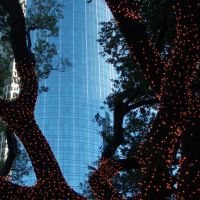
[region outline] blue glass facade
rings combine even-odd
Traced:
[[[44,83],[50,90],[46,93],[39,95],[36,110],[36,116],[38,124],[49,142],[60,165],[62,171],[67,181],[75,190],[79,191],[80,184],[86,177],[87,169],[88,165],[95,161],[100,153],[100,146],[102,146],[102,140],[98,132],[97,124],[92,121],[106,97],[111,92],[112,84],[110,79],[113,79],[114,73],[112,66],[108,65],[99,54],[101,49],[96,41],[98,37],[99,27],[99,22],[110,20],[110,14],[103,0],[94,0],[89,4],[84,0],[63,0],[64,8],[64,19],[60,21],[60,35],[56,42],[60,56],[67,57],[72,64],[72,66],[64,72],[53,71],[49,78]]]

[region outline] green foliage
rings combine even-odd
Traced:
[[[63,5],[56,0],[32,0],[30,5],[26,13],[27,14],[26,21],[27,27],[35,27],[36,29],[43,30],[44,34],[47,36],[58,36],[59,30],[59,26],[58,28],[59,22],[58,24],[59,20],[63,18],[62,9]]]
[[[136,171],[138,170],[128,170],[125,172],[120,173],[115,177],[113,179],[113,183],[114,187],[118,189],[118,190],[123,196],[127,198],[128,197],[132,197],[136,195],[139,191],[137,185],[134,183],[138,183],[141,178],[140,174]]]
[[[71,66],[67,58],[61,58],[57,59],[56,60],[55,55],[57,55],[57,48],[55,44],[48,41],[44,39],[39,36],[37,40],[33,49],[34,49],[36,60],[37,60],[36,65],[38,76],[39,80],[46,79],[50,74],[52,70],[63,71],[69,67]],[[40,90],[44,88],[44,86],[41,86]]]
[[[56,56],[57,52],[55,44],[50,43],[44,39],[38,38],[38,39],[35,44],[34,50],[37,61],[37,66],[36,64],[37,70],[37,71],[39,79],[44,79],[48,78],[49,75],[53,66],[52,65],[52,60],[55,54]]]
[[[26,182],[22,179],[27,176],[31,173],[33,172],[33,168],[31,164],[30,160],[26,151],[18,139],[17,141],[18,148],[17,156],[14,162],[11,170],[12,172],[10,176],[11,176],[12,183],[13,182],[22,185],[24,185]]]
[[[27,30],[34,32],[30,35],[35,35],[35,39],[33,47],[33,52],[34,52],[36,59],[36,64],[37,72],[39,80],[48,78],[52,70],[64,71],[66,69],[71,66],[67,58],[59,57],[58,55],[57,48],[53,41],[55,41],[55,37],[57,37],[59,33],[59,22],[63,17],[62,11],[63,5],[55,0],[44,0],[46,1],[38,0],[32,0],[30,5],[28,6],[26,20]],[[48,91],[48,88],[42,85],[39,89],[39,93]],[[30,48],[32,47],[29,43]]]
[[[99,33],[99,37],[98,41],[101,46],[103,47],[103,52],[102,50],[101,55],[105,57],[107,62],[113,65],[118,75],[118,79],[114,81],[114,84],[116,91],[121,91],[126,89],[131,86],[140,84],[142,88],[143,87],[146,87],[146,84],[137,64],[132,58],[129,52],[128,48],[124,39],[121,33],[117,27],[116,21],[112,20],[108,22],[102,22],[101,25],[101,30]]]
[[[25,16],[27,32],[27,43],[29,48],[35,55],[37,63],[37,72],[39,80],[48,78],[52,70],[56,70],[63,71],[71,66],[67,58],[60,58],[57,52],[57,48],[53,41],[55,41],[55,37],[57,37],[59,33],[59,22],[63,17],[62,11],[63,5],[55,0],[30,0],[30,5],[26,6],[26,11]],[[8,16],[4,12],[0,7],[0,15],[1,13],[0,22],[0,28],[1,26],[0,35],[0,71],[1,75],[0,87],[3,86],[2,82],[7,79],[11,79],[11,74],[8,73],[12,64],[13,60],[13,56],[10,44],[9,37],[9,33],[10,29],[8,24],[9,20]],[[44,86],[39,87],[39,93],[42,91],[46,91],[49,89],[43,90]],[[6,72],[2,72],[1,68],[2,69],[9,70]]]

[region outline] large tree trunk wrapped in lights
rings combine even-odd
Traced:
[[[199,153],[200,147],[197,145],[200,141],[199,125],[200,107],[200,103],[192,90],[199,63],[199,45],[200,31],[198,26],[199,22],[200,1],[178,0],[174,3],[174,11],[176,14],[176,38],[168,60],[164,61],[148,36],[141,18],[139,14],[139,1],[125,0],[106,0],[128,44],[133,56],[138,62],[149,84],[155,93],[156,98],[160,101],[159,111],[145,142],[141,144],[141,147],[138,153],[138,158],[140,162],[144,178],[141,184],[141,195],[137,198],[142,199],[169,199],[170,191],[173,190],[174,182],[168,171],[176,158],[177,151],[180,147],[181,157],[179,165],[178,184],[178,193],[175,195],[177,199],[197,199],[200,195],[200,191],[198,187],[200,179],[199,175],[200,171],[199,158]],[[149,146],[153,146],[153,151],[149,151]],[[162,167],[158,165],[162,163]],[[158,160],[163,160],[159,163]]]

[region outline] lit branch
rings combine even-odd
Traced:
[[[175,63],[178,55],[180,60],[180,62],[185,65],[181,67],[193,68],[192,73],[195,68],[197,68],[197,62],[199,62],[200,48],[200,40],[199,21],[200,3],[198,0],[194,1],[186,0],[177,0],[177,3],[175,7],[176,15],[176,22],[177,20],[176,29],[177,37],[175,41],[175,47],[176,51],[175,52],[173,48],[172,50],[172,59]]]
[[[26,36],[23,12],[18,0],[8,0],[4,1],[0,1],[0,4],[3,6],[4,10],[8,12],[10,17],[11,37],[12,48],[15,58],[17,71],[20,78],[20,93],[17,99],[12,101],[1,101],[0,108],[0,117],[8,126],[11,132],[15,132],[24,145],[32,162],[37,178],[37,183],[32,187],[24,187],[15,185],[1,177],[0,180],[0,191],[2,199],[64,199],[77,199],[84,200],[85,198],[81,196],[71,189],[66,182],[61,172],[58,164],[51,150],[49,145],[34,120],[34,112],[37,95],[38,84],[35,72],[35,60],[33,56],[29,51],[26,44]]]
[[[128,0],[106,0],[124,36],[133,55],[134,59],[139,63],[145,77],[149,82],[150,86],[151,86],[155,93],[159,93],[161,78],[163,75],[163,71],[165,66],[158,52],[154,47],[147,33],[144,23],[141,22],[141,18],[139,14],[138,7],[138,1]]]
[[[114,159],[102,159],[98,168],[98,169],[93,172],[89,179],[89,183],[92,189],[92,193],[95,198],[95,199],[102,200],[124,200],[124,199],[116,190],[113,186],[111,182],[112,182],[112,177],[116,175],[121,169],[121,168],[118,162]]]
[[[21,200],[23,197],[23,199],[27,199],[28,200],[28,197],[30,196],[26,195],[30,192],[30,188],[25,186],[20,186],[16,184],[14,184],[9,181],[5,178],[4,177],[0,177],[0,189],[1,199],[4,200]]]

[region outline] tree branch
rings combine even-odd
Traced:
[[[136,103],[129,106],[127,106],[127,108],[125,112],[126,114],[132,110],[136,109],[142,106],[153,105],[160,103],[159,100],[155,99],[148,99],[146,100],[142,100]]]
[[[22,186],[15,184],[14,184],[9,181],[4,177],[0,177],[0,194],[1,194],[0,198],[3,200],[9,200],[13,199],[18,200],[27,200],[29,199],[29,195],[28,195],[31,189],[30,187]]]
[[[147,79],[154,92],[157,93],[159,92],[161,83],[161,79],[163,75],[163,71],[165,67],[165,65],[158,52],[154,47],[148,36],[145,26],[141,21],[141,18],[139,14],[138,7],[138,1],[128,0],[124,1],[118,0],[106,0],[114,16],[117,21],[120,28],[124,36],[134,58],[138,61],[146,79]]]
[[[113,132],[113,136],[111,136],[111,139],[107,146],[104,149],[102,154],[102,158],[106,158],[108,159],[112,157],[117,149],[123,142],[124,141],[123,128],[122,126],[124,117],[125,116],[123,110],[123,104],[121,103],[117,103],[117,106],[115,103],[114,112],[113,110],[114,119]]]
[[[125,90],[120,93],[118,93],[116,94],[116,98],[114,99],[115,103],[116,101],[120,102],[124,102],[124,103],[128,104],[134,100],[139,94],[141,94],[142,89],[141,88],[140,86],[136,87],[135,86],[131,86],[131,87]]]
[[[30,52],[31,54],[32,52],[31,48],[32,50],[32,43],[30,33],[32,31],[41,29],[44,30],[48,28],[36,26],[30,26],[32,27],[28,27],[26,31],[27,45]]]
[[[178,0],[175,8],[176,14],[176,32],[177,36],[175,42],[175,47],[176,51],[175,52],[173,48],[171,51],[171,60],[175,65],[180,64],[180,66],[184,67],[185,69],[185,73],[188,72],[187,69],[192,74],[195,68],[197,71],[200,53],[199,49],[200,47],[200,39],[199,22],[200,2],[197,0],[198,1],[182,0]]]
[[[121,98],[121,103],[120,101],[114,102],[114,109],[113,113],[114,117],[113,134],[113,135],[109,143],[105,148],[102,154],[102,157],[109,158],[111,158],[114,154],[119,146],[123,143],[124,139],[123,122],[123,120],[126,114],[132,110],[136,109],[142,106],[149,105],[154,105],[160,102],[156,99],[154,99],[142,100],[132,105],[128,106],[127,104],[123,103],[123,98]],[[126,96],[123,97],[126,98]]]

